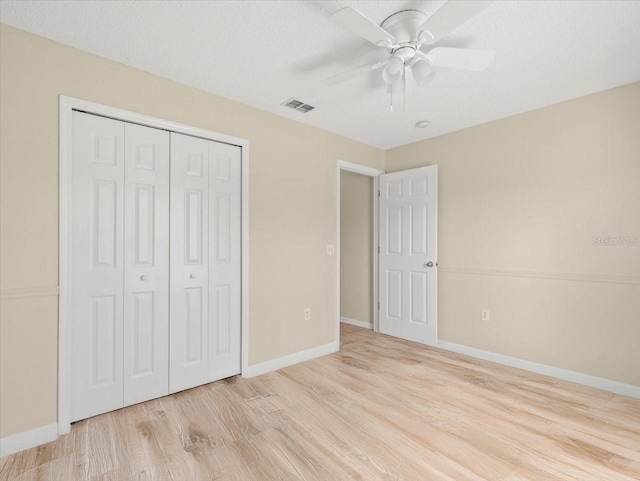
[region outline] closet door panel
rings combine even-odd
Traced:
[[[171,132],[171,201],[170,268],[171,272],[170,287],[170,392],[175,392],[206,383],[208,379],[209,333],[208,319],[209,303],[208,263],[209,259],[208,245],[209,221],[209,141]]]
[[[215,142],[209,142],[210,164],[210,186],[209,213],[210,235],[208,248],[210,256],[209,297],[210,301],[209,324],[209,380],[212,381],[239,374],[241,369],[240,337],[241,329],[241,165],[241,147]]]
[[[124,122],[73,111],[72,184],[72,217],[71,296],[72,300],[71,325],[71,420],[74,421],[123,407],[122,349],[123,341],[123,248]]]
[[[169,161],[170,150],[169,132],[139,125],[126,123],[125,128],[125,223],[124,234],[125,256],[124,299],[124,405],[129,405],[168,394],[169,316]]]

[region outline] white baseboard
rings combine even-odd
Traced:
[[[340,320],[341,322],[363,328],[369,329],[373,329],[373,323],[351,319],[346,317],[341,317]]]
[[[248,366],[248,368],[242,372],[242,377],[249,378],[287,367],[295,364],[333,353],[339,351],[339,343],[336,341],[305,350],[268,361],[253,365]]]
[[[633,385],[559,368],[538,363],[479,349],[444,341],[439,341],[437,346],[446,350],[497,363],[552,377],[599,389],[613,393],[638,399],[640,399],[640,386]]]
[[[0,439],[0,458],[28,449],[56,440],[58,437],[58,426],[56,422],[9,436]]]

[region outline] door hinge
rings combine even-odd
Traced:
[[[380,252],[380,246],[378,246],[377,249],[378,254],[380,254],[381,250]]]
[[[378,197],[382,196],[381,195],[381,191],[379,189],[378,191]]]
[[[378,310],[380,310],[380,303],[378,303]]]

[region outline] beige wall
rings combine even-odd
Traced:
[[[598,246],[593,244],[593,236],[640,236],[640,82],[387,151],[386,171],[394,171],[432,164],[439,164],[439,339],[640,386],[640,246]],[[479,320],[482,308],[490,309],[490,322]]]
[[[2,294],[0,333],[0,438],[56,421],[57,301],[51,293],[57,284],[58,95],[62,94],[248,139],[250,143],[250,318],[249,361],[254,364],[333,341],[336,309],[335,290],[335,257],[326,255],[326,244],[336,244],[336,162],[337,158],[383,169],[384,151],[189,87],[2,25],[0,31],[0,196],[0,287]],[[303,308],[312,308],[312,321],[303,321]]]
[[[369,323],[373,326],[373,313],[372,309],[373,297],[373,177],[354,173],[342,170],[340,189],[340,273],[341,277],[340,290],[340,315],[350,319]]]

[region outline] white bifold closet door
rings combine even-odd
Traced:
[[[123,346],[124,364],[124,406],[169,394],[168,344],[169,320],[169,198],[169,132],[126,122],[125,130],[124,239],[124,312]]]
[[[185,135],[171,133],[171,255],[170,392],[175,392],[240,373],[240,148]]]
[[[209,327],[209,363],[208,376],[211,381],[241,373],[241,187],[241,147],[215,142],[209,142],[210,174],[209,219],[209,264],[210,268],[209,285]]]
[[[122,284],[124,273],[123,237],[124,151],[124,122],[73,112],[73,147],[72,234],[73,242],[71,250],[72,273],[71,286],[72,303],[71,404],[71,420],[74,421],[122,407],[123,401],[123,293]]]
[[[171,221],[172,225],[171,246],[171,278],[170,282],[171,300],[170,350],[171,354],[170,371],[170,391],[174,393],[206,382],[208,366],[208,313],[209,309],[208,294],[209,281],[208,264],[208,200],[209,142],[203,139],[171,133]]]
[[[241,343],[241,148],[208,140],[73,111],[71,294],[71,421],[78,420],[240,373]]]
[[[71,420],[78,420],[168,393],[168,262],[169,146],[168,132],[74,111],[73,115],[72,268],[71,291],[72,300],[72,373]]]

